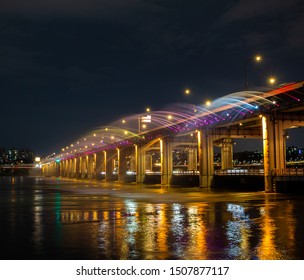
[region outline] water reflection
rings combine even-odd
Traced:
[[[257,200],[239,199],[237,192],[222,200],[215,196],[198,193],[200,200],[191,201],[192,194],[173,192],[172,197],[184,197],[176,201],[142,201],[129,198],[75,191],[71,188],[59,184],[46,188],[39,185],[23,185],[16,181],[6,181],[5,187],[1,184],[0,195],[1,220],[3,228],[1,235],[2,239],[7,241],[1,253],[1,258],[26,259],[194,259],[304,259],[302,238],[304,231],[302,216],[304,206],[302,197],[292,198],[285,196],[260,195]],[[156,197],[160,193],[148,194]],[[144,195],[146,190],[140,190]]]
[[[250,254],[251,250],[250,245],[250,240],[249,240],[251,232],[251,221],[243,206],[237,204],[233,204],[229,203],[227,206],[227,211],[232,213],[232,218],[227,221],[227,237],[229,244],[227,249],[227,253],[230,258],[237,259],[243,258],[244,259],[250,258]]]

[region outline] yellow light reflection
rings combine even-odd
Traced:
[[[188,230],[188,234],[189,244],[185,253],[185,259],[207,259],[207,252],[208,252],[206,236],[207,234],[207,230],[203,216],[206,211],[207,205],[208,204],[204,204],[199,207],[196,205],[189,205],[187,213],[188,219],[187,223],[189,226]]]

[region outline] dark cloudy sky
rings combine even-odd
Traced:
[[[258,65],[248,63],[248,80],[250,89],[264,90],[267,85],[266,80],[271,75],[275,75],[280,83],[303,80],[304,36],[304,4],[301,0],[98,0],[0,0],[0,58],[1,128],[0,147],[27,147],[42,155],[57,151],[95,127],[108,124],[121,116],[143,112],[147,105],[158,111],[167,104],[181,102],[201,103],[207,98],[215,98],[244,89],[244,66],[247,59],[260,52],[264,61]],[[191,88],[192,96],[183,96],[183,90],[187,87]]]

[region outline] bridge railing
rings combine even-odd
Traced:
[[[200,174],[198,170],[173,170],[172,174],[175,175],[198,175]],[[145,171],[145,174],[150,175],[161,175],[161,171]]]
[[[215,170],[214,175],[229,175],[233,176],[242,175],[249,175],[260,176],[264,175],[264,170],[262,169],[226,169],[224,170]]]
[[[272,175],[275,176],[304,176],[304,168],[287,168],[285,169],[277,169],[273,170]]]
[[[225,170],[215,170],[214,175],[229,175],[233,176],[238,175],[249,175],[260,176],[264,175],[264,169],[229,169]],[[276,169],[272,170],[271,175],[274,176],[304,176],[304,168],[287,168],[285,169]]]
[[[14,164],[16,165],[12,164],[1,164],[0,167],[0,169],[16,169],[21,168],[19,169],[30,168],[36,168],[41,166],[38,165],[37,167],[37,164]]]

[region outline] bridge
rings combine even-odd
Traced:
[[[216,177],[231,175],[246,175],[262,177],[264,191],[273,193],[277,181],[296,176],[300,178],[303,174],[299,172],[294,173],[286,169],[285,144],[288,129],[304,126],[304,81],[283,84],[266,92],[246,91],[230,94],[204,105],[182,104],[171,105],[163,111],[149,111],[142,114],[133,115],[93,130],[81,138],[62,148],[58,154],[54,154],[42,160],[42,171],[45,176],[58,176],[70,178],[77,178],[100,179],[108,181],[115,180],[121,182],[134,181],[138,183],[156,182],[162,185],[172,185],[182,178],[195,182],[202,187],[212,187]],[[262,140],[263,145],[263,165],[254,171],[233,171],[233,145],[236,138],[246,139],[253,138]],[[220,147],[221,157],[220,169],[215,169],[214,160],[214,146]]]

